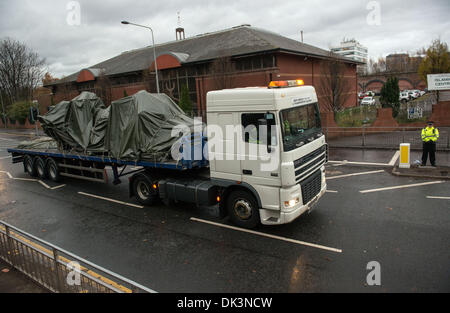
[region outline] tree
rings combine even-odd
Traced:
[[[450,59],[448,47],[446,43],[439,40],[441,39],[435,39],[427,50],[425,58],[422,61],[419,67],[418,73],[421,78],[425,81],[427,81],[427,75],[430,74],[450,73]],[[437,93],[438,100],[439,102],[439,90]]]
[[[450,72],[450,60],[448,47],[446,43],[437,39],[433,41],[431,46],[426,50],[426,55],[419,67],[419,74],[422,79],[426,81],[428,74],[435,74],[446,73]]]
[[[42,84],[45,85],[46,85],[52,82],[59,80],[59,79],[54,77],[48,72],[47,71],[42,79]]]
[[[334,54],[330,52],[329,59],[323,61],[321,67],[321,77],[320,84],[318,88],[324,100],[324,106],[329,111],[337,112],[343,109],[346,102],[349,99],[351,88],[349,83],[345,76],[347,65],[338,57]]]
[[[383,86],[381,90],[380,100],[382,107],[387,108],[392,108],[394,118],[398,115],[400,106],[399,96],[400,91],[397,77],[390,76],[387,80]]]
[[[187,85],[183,85],[181,90],[181,94],[179,104],[180,108],[186,113],[191,113],[192,111],[192,103],[189,96],[189,91]]]
[[[214,89],[217,90],[228,89],[234,87],[234,74],[236,70],[235,63],[231,59],[231,57],[221,57],[213,61],[210,66],[210,71],[213,81]]]
[[[0,41],[0,88],[6,96],[6,98],[2,100],[10,104],[11,104],[19,100],[31,100],[33,91],[41,82],[44,75],[45,59],[39,57],[37,53],[28,48],[25,44],[10,38],[7,38]]]

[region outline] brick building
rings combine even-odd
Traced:
[[[180,98],[181,88],[186,84],[196,114],[205,116],[206,93],[211,90],[227,88],[255,86],[267,86],[271,80],[296,79],[304,79],[305,85],[315,85],[322,111],[324,110],[323,97],[320,92],[321,75],[323,76],[323,63],[330,58],[330,52],[265,30],[245,25],[229,29],[200,35],[156,45],[157,62],[160,91],[166,93],[176,101]],[[96,92],[106,103],[134,93],[142,89],[146,89],[151,92],[156,92],[156,85],[153,60],[153,46],[126,52],[61,79],[44,85],[52,91],[52,95],[42,96],[38,99],[43,107],[73,97],[86,90]],[[355,106],[357,102],[357,82],[356,67],[360,62],[342,57],[338,57],[344,66],[345,71],[344,78],[348,85],[348,96],[345,106]]]

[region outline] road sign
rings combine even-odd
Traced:
[[[427,80],[428,90],[450,90],[450,73],[443,73],[441,74],[431,74],[427,75]]]

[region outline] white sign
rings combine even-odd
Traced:
[[[443,74],[431,74],[427,75],[428,90],[450,90],[450,73],[447,73]]]

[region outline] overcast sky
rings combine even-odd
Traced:
[[[185,29],[186,37],[220,30],[243,24],[247,24],[272,31],[293,39],[300,40],[300,30],[304,30],[304,42],[325,49],[337,44],[344,38],[354,38],[368,48],[370,57],[384,56],[396,52],[413,52],[420,48],[429,46],[432,39],[438,38],[450,44],[450,1],[446,0],[415,1],[374,1],[364,0],[350,1],[322,0],[318,1],[284,0],[279,1],[269,0],[219,0],[182,0],[148,1],[114,0],[110,1],[84,0],[77,1],[80,8],[80,22],[77,26],[77,10],[65,0],[0,0],[0,38],[10,37],[25,43],[47,60],[49,71],[56,77],[68,75],[125,51],[151,45],[151,33],[147,30],[128,25],[119,24],[122,19],[151,26],[154,31],[156,44],[175,40],[175,29],[178,23],[177,12],[181,14],[181,24]]]

